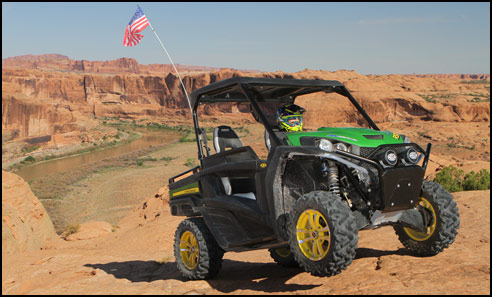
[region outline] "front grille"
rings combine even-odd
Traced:
[[[372,152],[377,148],[367,147],[360,147],[360,156],[366,158],[371,154],[372,154]]]

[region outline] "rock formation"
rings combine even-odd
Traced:
[[[41,249],[50,241],[59,239],[47,212],[39,200],[32,192],[29,186],[23,179],[16,175],[2,170],[2,259],[4,255]]]
[[[15,57],[2,60],[2,122],[3,140],[20,140],[43,143],[48,143],[61,134],[73,132],[78,133],[87,131],[96,121],[95,117],[117,117],[131,119],[150,117],[165,119],[172,115],[189,113],[188,104],[177,77],[166,65],[140,65],[133,59],[123,58],[112,61],[75,61],[61,55]],[[208,71],[204,68],[183,66],[183,70],[201,70],[197,72],[184,72],[182,78],[188,93],[210,83],[237,76],[257,76],[261,77],[340,80],[346,86],[376,122],[424,120],[460,122],[465,121],[481,122],[490,120],[490,90],[485,83],[465,83],[471,79],[490,80],[489,75],[362,75],[350,70],[326,71],[305,70],[294,73],[284,73],[279,71],[271,73],[255,72],[243,72],[231,69]],[[360,117],[354,114],[351,106],[345,102],[334,104],[337,94],[317,94],[301,99],[307,110],[306,119],[314,125],[326,125],[337,122],[354,123],[363,121]],[[231,112],[231,106],[225,105],[220,107],[207,107],[205,113],[211,115],[220,112]],[[322,108],[311,108],[316,105]]]

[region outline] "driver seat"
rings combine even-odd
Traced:
[[[228,148],[232,149],[244,146],[243,145],[237,134],[235,132],[230,126],[222,125],[215,128],[213,134],[213,142],[216,153],[224,152]],[[229,177],[221,177],[225,192],[228,195],[233,195],[251,199],[256,200],[255,194],[253,192],[245,193],[236,193],[232,194],[232,188]]]

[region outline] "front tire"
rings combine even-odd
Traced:
[[[273,258],[275,262],[281,266],[286,267],[298,267],[299,265],[295,260],[294,255],[290,250],[289,246],[285,246],[285,247],[276,248],[272,248],[268,249],[272,258]]]
[[[394,226],[394,229],[401,243],[412,252],[419,256],[432,256],[441,252],[455,241],[460,223],[458,209],[452,195],[445,190],[440,184],[433,182],[424,180],[419,204],[426,210],[430,217],[430,220],[425,233],[414,230],[410,228],[399,226]]]
[[[354,218],[348,206],[336,195],[332,193],[323,191],[314,191],[304,195],[297,200],[295,208],[291,213],[290,225],[288,229],[289,233],[289,244],[292,252],[297,263],[307,271],[316,276],[331,276],[339,273],[350,265],[355,256],[358,240],[358,232]]]
[[[192,280],[202,280],[214,277],[220,270],[222,263],[222,258],[224,254],[224,250],[218,245],[202,218],[189,218],[180,223],[175,233],[174,248],[174,253],[178,270],[183,277]]]

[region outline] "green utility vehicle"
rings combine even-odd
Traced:
[[[175,234],[174,253],[179,271],[186,279],[205,279],[213,277],[220,271],[224,251],[238,252],[259,249],[269,249],[271,256],[278,264],[286,266],[300,266],[313,275],[328,276],[338,274],[350,264],[356,255],[359,230],[391,225],[402,244],[414,254],[420,256],[436,255],[455,241],[459,224],[458,209],[451,195],[439,184],[423,179],[429,159],[431,143],[424,149],[404,136],[379,129],[342,83],[335,81],[235,77],[202,87],[191,94],[191,102],[200,165],[169,179],[169,203],[172,215],[188,217],[178,226]],[[295,103],[296,97],[317,92],[336,93],[347,98],[370,128],[320,128],[316,131],[304,132],[285,132],[279,129],[275,117],[278,108],[288,103]],[[260,159],[250,146],[245,146],[231,127],[222,125],[214,129],[213,143],[216,153],[212,154],[207,141],[205,130],[198,125],[197,110],[200,104],[236,102],[242,111],[250,111],[255,119],[265,127],[265,143],[268,148],[267,160]]]

